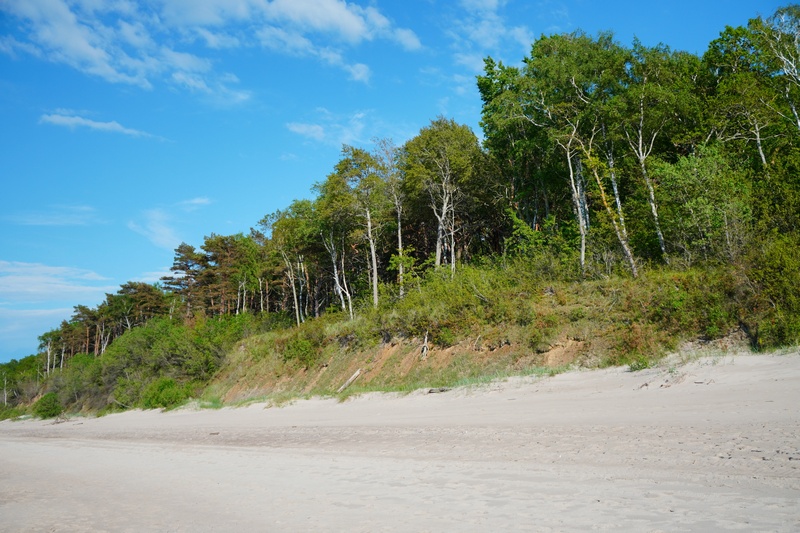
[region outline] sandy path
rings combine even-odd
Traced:
[[[799,531],[800,519],[800,355],[787,356],[740,356],[700,360],[672,370],[574,372],[544,379],[517,379],[484,387],[401,397],[373,395],[340,404],[330,400],[303,401],[287,407],[265,409],[263,405],[215,411],[133,412],[93,419],[75,419],[59,424],[36,421],[0,423],[0,531],[552,531]]]

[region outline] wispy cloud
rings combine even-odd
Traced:
[[[228,73],[217,73],[214,68],[213,51],[259,44],[271,52],[309,57],[343,70],[354,81],[369,82],[369,66],[346,59],[346,51],[364,42],[380,39],[395,43],[409,51],[423,48],[419,38],[411,29],[396,26],[373,5],[364,6],[345,0],[179,0],[141,4],[125,0],[112,1],[82,0],[2,0],[0,10],[20,20],[21,34],[0,38],[0,52],[14,56],[27,54],[68,65],[77,70],[113,83],[120,83],[151,89],[160,81],[212,99],[216,103],[236,104],[248,101],[252,93],[237,88]]]
[[[360,63],[348,63],[345,59],[343,53],[335,48],[318,46],[300,32],[275,26],[266,26],[258,31],[257,35],[262,46],[271,50],[300,57],[315,57],[328,65],[340,68],[348,73],[353,81],[369,82],[371,71],[367,65]]]
[[[196,197],[175,203],[169,206],[153,208],[143,211],[139,219],[128,221],[127,228],[145,237],[157,247],[173,251],[182,241],[177,228],[184,222],[183,218],[188,217],[187,213],[192,213],[209,205],[213,202],[208,197]]]
[[[295,123],[293,122],[286,125],[290,131],[297,134],[317,141],[323,141],[326,136],[325,127],[319,124]]]
[[[133,279],[132,281],[136,281],[153,284],[160,281],[163,277],[167,276],[171,276],[176,274],[170,270],[169,267],[162,267],[160,270],[156,271],[145,272]]]
[[[63,320],[68,319],[73,312],[73,308],[62,307],[53,309],[6,309],[0,308],[0,343],[2,352],[0,357],[4,356],[10,358],[20,358],[36,353],[38,336],[55,327]]]
[[[78,268],[46,265],[37,263],[14,262],[0,260],[0,301],[22,303],[64,301],[93,301],[102,298],[105,293],[114,291],[116,287],[108,285],[108,279],[92,271]]]
[[[483,58],[489,55],[495,55],[501,51],[519,49],[520,57],[513,57],[511,61],[516,61],[525,54],[533,41],[533,32],[528,26],[511,24],[502,13],[507,2],[503,0],[460,0],[461,13],[452,22],[449,34],[453,42],[454,54],[454,62],[474,74],[483,71]]]
[[[99,223],[100,221],[95,209],[89,206],[75,206],[55,205],[43,211],[12,214],[6,215],[4,218],[12,223],[19,225],[32,226],[85,226],[91,224]]]
[[[191,212],[211,204],[211,200],[206,197],[198,197],[187,200],[182,201],[177,204],[183,210]]]
[[[169,250],[174,250],[181,242],[176,230],[173,226],[173,220],[169,213],[163,209],[158,208],[148,210],[143,213],[143,220],[139,221],[129,221],[128,228],[150,240],[155,246]]]
[[[73,129],[81,127],[97,131],[118,133],[134,137],[149,137],[154,138],[157,137],[147,132],[126,127],[116,121],[102,122],[89,119],[79,116],[56,113],[51,114],[43,114],[40,118],[40,123],[43,123],[66,127]]]
[[[375,135],[365,134],[367,123],[366,119],[368,112],[360,111],[347,115],[335,114],[323,108],[316,109],[317,119],[310,123],[303,123],[293,122],[286,125],[287,129],[310,140],[336,146],[340,146],[344,144],[356,144],[366,142]]]

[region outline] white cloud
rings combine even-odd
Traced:
[[[311,55],[315,53],[315,47],[311,41],[298,32],[291,32],[276,26],[265,26],[259,30],[256,34],[263,46],[270,49],[293,55]]]
[[[40,117],[40,123],[45,123],[72,128],[83,127],[98,131],[118,133],[135,137],[154,137],[153,135],[143,131],[125,127],[115,121],[105,122],[101,122],[78,116],[58,113],[45,114]]]
[[[267,26],[256,32],[263,47],[283,53],[303,57],[316,57],[329,65],[341,68],[349,74],[351,80],[367,83],[370,78],[371,72],[368,66],[360,63],[348,64],[345,60],[341,51],[328,47],[318,47],[310,40],[297,31],[288,31],[283,28],[272,26]]]
[[[21,303],[63,301],[92,301],[101,299],[106,292],[113,292],[116,287],[107,285],[107,279],[92,271],[78,268],[45,265],[37,263],[12,262],[0,260],[0,300]]]
[[[259,43],[272,52],[310,57],[342,69],[355,81],[369,82],[370,67],[346,60],[344,51],[365,41],[383,39],[397,43],[407,50],[417,50],[422,46],[416,34],[410,29],[397,27],[375,7],[342,0],[159,0],[145,4],[123,0],[1,0],[0,11],[11,14],[21,21],[19,35],[0,37],[0,52],[14,56],[23,53],[66,64],[80,71],[113,83],[123,83],[151,89],[156,81],[166,81],[191,92],[214,97],[214,101],[237,104],[249,100],[249,92],[232,89],[224,77],[215,73],[212,59],[178,48],[202,44],[209,50],[247,46]]]
[[[393,39],[400,44],[407,50],[418,50],[422,48],[422,45],[417,35],[411,30],[403,28],[394,29],[393,35]]]
[[[79,17],[79,11],[74,11],[64,0],[6,0],[2,8],[27,21],[30,28],[28,35],[31,45],[39,49],[39,54],[53,61],[67,64],[76,69],[115,83],[124,83],[149,88],[151,84],[141,72],[131,71],[127,72],[121,67],[127,55],[122,49],[109,43],[108,36],[115,33],[113,29],[106,26],[96,18]]]
[[[162,267],[160,270],[156,271],[145,272],[133,279],[132,281],[135,281],[152,284],[153,283],[160,282],[162,277],[170,276],[174,276],[176,274],[170,270],[169,267]]]
[[[220,32],[213,32],[205,28],[199,27],[194,29],[198,35],[202,37],[209,48],[216,49],[226,49],[239,47],[242,43],[238,37]]]
[[[155,246],[169,250],[173,250],[179,245],[181,241],[172,225],[172,217],[163,209],[158,208],[148,210],[143,213],[143,221],[137,222],[132,220],[128,224],[128,228],[150,240]]]
[[[46,210],[21,214],[11,214],[3,217],[14,224],[30,226],[85,226],[91,224],[95,224],[100,222],[94,208],[87,206],[52,206]]]
[[[289,22],[301,29],[322,32],[328,32],[352,43],[357,43],[369,37],[371,29],[365,14],[365,10],[354,4],[338,0],[274,0],[265,4],[264,10],[270,20]]]
[[[212,94],[217,102],[238,103],[247,100],[247,93],[230,89],[225,79],[214,74],[212,60],[157,42],[184,44],[186,40],[179,28],[165,26],[157,13],[145,13],[133,2],[122,1],[72,0],[4,0],[0,5],[0,12],[8,12],[21,20],[22,33],[16,38],[3,38],[0,42],[0,51],[12,55],[23,52],[55,62],[67,64],[77,70],[113,83],[123,83],[151,89],[155,80],[176,80],[178,85],[193,91],[201,85],[203,94]],[[211,47],[231,46],[232,40],[203,31],[196,33],[205,39]]]
[[[325,131],[324,127],[318,124],[293,123],[289,123],[286,125],[289,130],[302,136],[310,138],[319,141],[325,140]]]
[[[295,122],[286,124],[287,129],[308,139],[333,146],[360,144],[367,143],[372,138],[377,136],[382,125],[373,120],[367,121],[368,112],[360,111],[347,115],[335,114],[324,108],[314,110],[318,116],[316,121],[312,123]],[[368,123],[375,130],[371,133],[365,132]]]
[[[357,63],[352,65],[346,65],[345,67],[346,71],[350,73],[351,79],[355,81],[368,82],[371,76],[371,72],[368,66],[361,63]]]
[[[39,336],[56,327],[63,320],[69,319],[73,312],[73,308],[62,307],[53,309],[0,309],[0,351],[0,362],[5,358],[15,358],[19,359],[36,353]]]
[[[204,197],[198,197],[187,200],[178,203],[178,206],[184,210],[189,212],[194,211],[200,208],[211,204],[211,199]]]
[[[201,58],[193,54],[175,51],[167,47],[161,47],[160,54],[164,64],[180,72],[207,72],[212,68],[209,59]]]
[[[233,22],[244,21],[252,18],[262,4],[261,0],[160,0],[160,14],[166,24],[170,26],[187,28],[199,26],[206,26],[219,27]]]
[[[483,72],[483,58],[510,50],[519,49],[519,57],[510,58],[512,62],[517,61],[527,52],[533,41],[533,32],[525,25],[511,25],[501,13],[507,1],[501,0],[461,0],[460,4],[464,13],[451,22],[451,29],[448,33],[453,42],[453,57],[456,65],[464,67],[472,74]]]

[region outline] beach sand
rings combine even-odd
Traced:
[[[0,422],[0,531],[265,531],[272,532],[333,531],[800,531],[800,354],[783,355],[722,355],[630,373],[624,369],[567,372],[553,377],[519,378],[433,394],[423,390],[408,395],[370,394],[341,403],[330,399],[301,400],[281,408],[261,404],[217,410],[136,411],[95,418],[73,418],[61,423],[33,420]]]

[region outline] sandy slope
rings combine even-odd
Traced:
[[[568,373],[551,378],[510,380],[503,383],[436,394],[416,393],[408,396],[372,395],[340,404],[330,400],[303,401],[283,408],[252,407],[216,411],[134,412],[93,419],[75,419],[59,424],[36,421],[0,423],[0,531],[590,531],[799,531],[800,522],[800,355],[784,356],[730,356],[701,359],[690,364],[632,373],[619,369]]]

